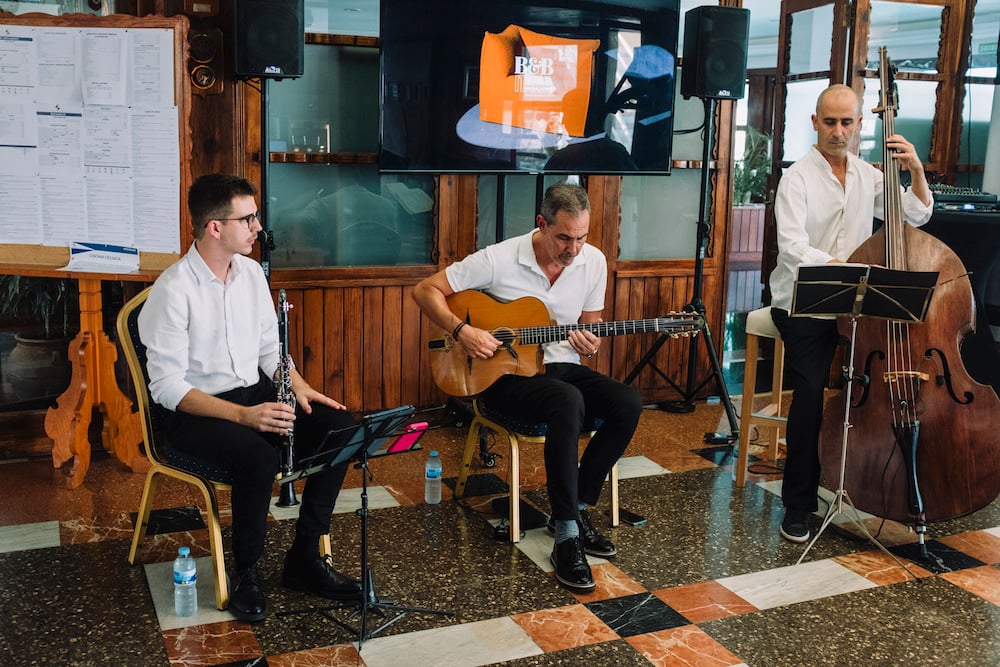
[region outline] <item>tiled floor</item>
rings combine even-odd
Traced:
[[[156,497],[160,526],[140,550],[141,567],[127,565],[133,518],[144,481],[111,458],[97,454],[83,486],[71,492],[49,460],[8,461],[0,465],[0,608],[5,616],[0,635],[0,663],[7,665],[337,665],[392,666],[505,664],[512,665],[1000,665],[1000,500],[969,516],[930,525],[927,544],[943,563],[930,571],[901,556],[902,565],[865,538],[852,537],[853,523],[828,528],[798,565],[803,549],[778,537],[780,477],[766,461],[754,461],[748,486],[735,489],[726,448],[705,447],[702,434],[727,428],[720,407],[700,405],[694,414],[676,415],[648,409],[620,469],[622,506],[647,518],[645,525],[607,530],[620,551],[614,561],[592,560],[597,590],[580,597],[555,584],[548,561],[551,539],[542,528],[530,528],[516,547],[494,539],[493,496],[473,494],[496,489],[507,468],[502,456],[495,469],[477,468],[466,503],[454,502],[447,487],[442,505],[423,505],[421,452],[372,461],[369,494],[369,556],[377,593],[405,606],[453,612],[452,616],[408,613],[357,648],[356,635],[330,618],[358,627],[349,610],[321,610],[324,600],[282,589],[278,584],[283,549],[292,536],[294,511],[275,507],[262,571],[274,613],[265,621],[251,626],[215,609],[206,532],[200,525],[199,497],[183,484],[165,480]],[[336,566],[355,577],[360,574],[359,473],[352,470],[331,526]],[[178,545],[191,545],[199,561],[199,613],[185,620],[172,614],[170,563]],[[426,435],[421,445],[441,451],[447,478],[455,479],[465,429],[447,425]],[[522,480],[528,501],[546,511],[540,447],[522,448]],[[895,551],[912,554],[912,535],[901,526],[862,516],[864,525]],[[607,527],[606,513],[599,511],[595,520]],[[368,629],[383,623],[373,612]],[[423,416],[434,422],[443,412]]]

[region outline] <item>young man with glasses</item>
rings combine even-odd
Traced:
[[[147,350],[150,394],[154,402],[166,409],[164,433],[169,447],[224,469],[232,475],[232,539],[234,562],[229,610],[243,621],[261,621],[268,613],[257,565],[262,556],[273,485],[279,468],[279,447],[283,437],[294,424],[296,459],[301,460],[314,453],[330,430],[349,429],[356,422],[345,406],[311,387],[293,367],[290,374],[296,409],[276,401],[275,375],[280,364],[276,310],[261,266],[248,257],[261,227],[255,199],[258,190],[248,179],[213,173],[197,179],[189,190],[188,200],[195,240],[188,253],[158,277],[138,318],[140,337]],[[360,584],[334,570],[328,557],[320,558],[319,541],[329,530],[331,513],[348,467],[346,463],[307,478],[293,544],[285,557],[282,585],[337,600],[360,600]]]

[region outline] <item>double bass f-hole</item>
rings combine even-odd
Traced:
[[[859,408],[866,402],[870,394],[873,360],[883,361],[886,355],[880,350],[874,350],[866,356],[864,371],[860,376],[852,377],[846,377],[846,381],[857,381],[862,388],[862,393],[856,402],[852,403],[852,408]]]
[[[955,393],[952,381],[952,376],[947,356],[940,349],[934,348],[928,348],[925,353],[925,358],[933,361],[936,354],[940,365],[940,372],[937,376],[937,380],[938,384],[944,384],[949,395],[954,402],[960,405],[968,405],[972,403],[975,397],[973,393],[968,391],[963,392],[965,400],[961,400]]]

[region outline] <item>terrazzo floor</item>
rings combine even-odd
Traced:
[[[501,456],[492,470],[475,460],[466,500],[455,501],[447,485],[441,505],[423,504],[422,463],[428,449],[440,450],[447,482],[454,483],[466,429],[450,423],[448,411],[430,411],[420,417],[441,425],[420,441],[424,450],[370,462],[368,557],[378,599],[451,614],[407,613],[359,645],[352,609],[324,609],[325,600],[279,587],[282,556],[293,535],[295,509],[274,507],[262,573],[273,614],[252,626],[215,609],[208,545],[196,491],[174,480],[163,480],[155,498],[157,530],[142,545],[136,567],[126,563],[143,480],[111,457],[96,452],[84,484],[72,492],[48,458],[0,463],[0,606],[0,665],[261,665],[280,666],[567,665],[1000,665],[1000,500],[964,518],[930,524],[927,545],[939,561],[915,563],[914,538],[906,527],[862,514],[856,518],[896,555],[887,555],[859,533],[849,509],[837,515],[799,564],[804,548],[781,539],[780,462],[752,459],[748,485],[735,488],[728,448],[705,446],[703,433],[727,429],[721,407],[700,404],[694,414],[680,415],[648,409],[620,467],[621,506],[646,518],[644,525],[609,528],[607,492],[593,517],[619,547],[614,560],[591,559],[597,588],[589,595],[574,595],[556,584],[547,558],[553,542],[540,524],[548,507],[539,446],[522,446],[523,501],[540,512],[523,511],[524,538],[515,545],[495,539],[507,460]],[[361,575],[360,470],[350,472],[331,524],[335,566],[350,575]],[[190,545],[199,565],[199,612],[192,618],[173,615],[170,562],[180,545]],[[369,631],[384,622],[374,610],[367,619]],[[228,498],[222,497],[223,523],[228,523]]]

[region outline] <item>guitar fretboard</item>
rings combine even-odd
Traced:
[[[511,342],[516,339],[520,344],[540,344],[566,340],[571,330],[587,330],[599,337],[604,337],[628,334],[647,333],[670,333],[697,330],[701,325],[700,319],[692,317],[674,318],[655,318],[639,320],[571,324],[501,329],[492,332],[497,339],[506,342]]]

